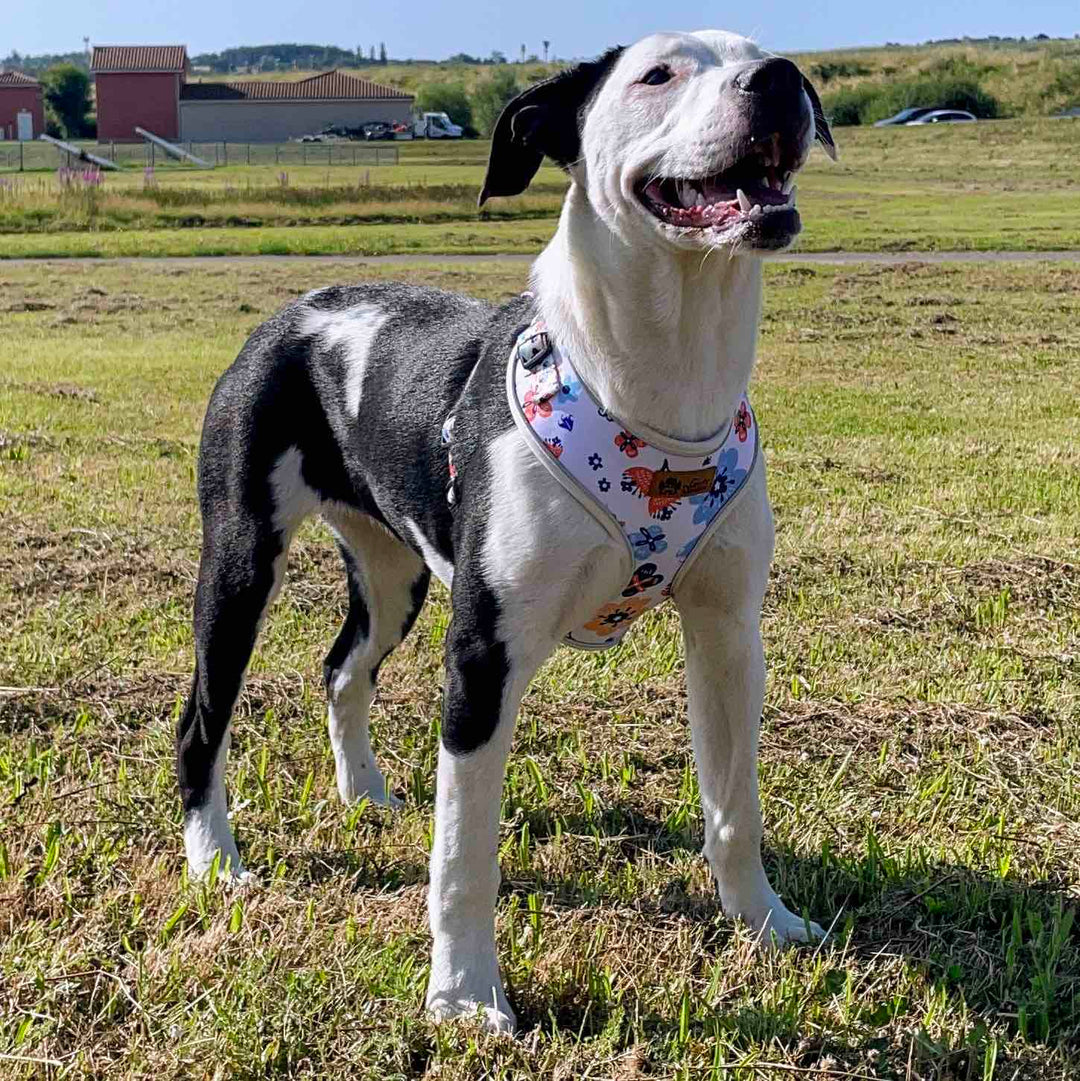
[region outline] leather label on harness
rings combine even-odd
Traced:
[[[713,467],[688,471],[676,471],[664,468],[654,472],[647,493],[650,498],[666,498],[681,499],[704,494],[710,491],[717,470]]]

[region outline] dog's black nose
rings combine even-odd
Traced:
[[[781,58],[770,58],[755,63],[739,72],[733,80],[736,88],[745,92],[761,95],[787,95],[802,92],[802,76],[800,71],[791,61]]]

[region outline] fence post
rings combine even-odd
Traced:
[[[306,165],[307,163],[307,143],[302,144],[303,158],[303,164]]]
[[[279,154],[280,148],[276,143],[275,145],[275,165],[279,164],[280,159],[279,158]]]
[[[222,146],[223,148],[223,162],[226,167],[228,166],[227,143],[223,140]]]
[[[251,145],[249,142],[247,145],[247,163],[250,167],[251,161]]]

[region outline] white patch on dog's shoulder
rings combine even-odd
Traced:
[[[453,565],[440,554],[425,536],[415,521],[409,518],[404,518],[405,523],[413,539],[419,548],[427,566],[447,588],[451,588],[454,572]]]
[[[371,304],[361,304],[351,308],[337,311],[306,310],[300,328],[302,334],[320,338],[327,347],[346,346],[348,359],[344,385],[346,407],[350,415],[355,417],[359,410],[363,382],[369,362],[371,348],[377,335],[389,317],[389,312]]]

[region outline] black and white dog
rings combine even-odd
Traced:
[[[413,626],[433,573],[451,588],[453,614],[445,645],[446,673],[429,901],[433,948],[427,1007],[440,1018],[482,1011],[489,1029],[511,1029],[515,1020],[503,989],[494,938],[500,792],[518,704],[532,675],[565,636],[626,584],[617,543],[545,467],[515,426],[506,393],[507,360],[520,330],[540,316],[602,406],[628,427],[687,441],[704,440],[730,421],[753,367],[762,289],[761,255],[786,247],[801,228],[791,183],[816,139],[832,154],[833,141],[814,90],[795,66],[728,32],[660,33],[532,86],[507,106],[497,125],[481,200],[524,192],[546,155],[565,169],[571,181],[556,235],[534,264],[531,293],[500,306],[425,288],[386,284],[329,287],[310,293],[258,327],[216,387],[204,422],[198,478],[204,534],[195,605],[196,670],[176,742],[190,871],[204,873],[217,854],[234,877],[244,874],[227,818],[225,774],[230,718],[261,622],[283,579],[290,540],[305,516],[320,513],[337,534],[348,577],[350,611],[324,665],[339,796],[392,802],[369,742],[368,717],[379,666]],[[765,675],[758,622],[774,541],[763,463],[757,462],[738,501],[673,594],[684,628],[692,735],[705,817],[705,849],[726,912],[784,942],[822,933],[785,908],[763,873],[756,754]],[[439,434],[452,413],[456,500],[448,503],[448,456]]]

